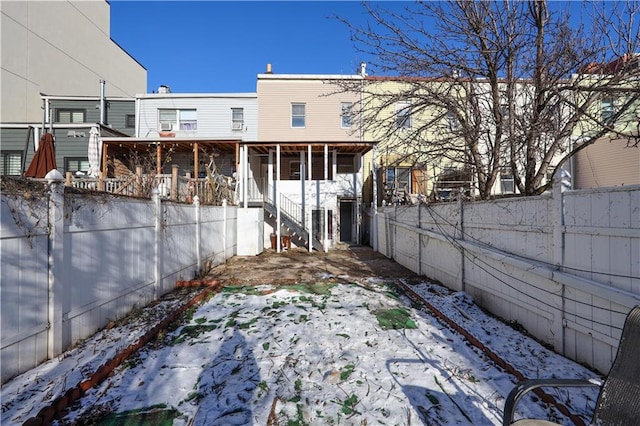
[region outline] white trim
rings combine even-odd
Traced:
[[[363,80],[363,77],[359,75],[348,75],[328,74],[324,75],[320,74],[315,75],[313,74],[258,74],[258,80],[262,79],[267,80]]]

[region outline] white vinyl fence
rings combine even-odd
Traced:
[[[430,204],[409,207],[399,206],[382,208],[377,215],[378,232],[377,247],[380,252],[419,274],[438,280],[448,287],[471,294],[476,302],[498,316],[521,324],[533,335],[566,356],[606,373],[613,362],[625,317],[632,307],[640,303],[640,186],[562,192],[559,184],[553,192],[536,197],[509,198],[482,202]]]
[[[26,192],[23,197],[0,193],[0,247],[1,383],[49,358],[57,356],[79,340],[88,337],[112,321],[122,317],[135,308],[144,306],[174,288],[177,280],[187,280],[235,255],[237,242],[236,231],[237,211],[235,207],[216,207],[173,203],[156,197],[151,200],[127,198],[98,193],[84,194],[64,192],[63,182],[53,182],[43,197]]]

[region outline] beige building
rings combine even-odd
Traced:
[[[359,109],[360,93],[342,90],[339,82],[363,80],[361,75],[326,75],[274,74],[269,64],[266,73],[258,75],[257,86],[258,110],[258,142],[246,144],[242,153],[249,165],[246,200],[257,202],[267,201],[266,205],[273,205],[273,219],[266,230],[278,234],[285,232],[302,235],[300,244],[326,249],[337,241],[356,242],[367,240],[362,225],[363,155],[373,148],[374,142],[362,142],[355,112]],[[288,220],[288,229],[282,224]]]
[[[634,146],[626,140],[612,139],[605,137],[588,146],[576,154],[574,161],[574,189],[579,189],[633,185],[640,185],[640,147]]]
[[[75,1],[4,1],[0,2],[0,24],[1,32],[0,123],[39,123],[43,118],[41,93],[49,95],[84,96],[97,96],[100,92],[100,80],[106,81],[108,97],[132,97],[137,93],[146,93],[147,75],[146,69],[110,38],[110,4],[103,0]]]

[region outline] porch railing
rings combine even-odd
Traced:
[[[107,192],[120,195],[150,198],[154,189],[158,189],[161,197],[182,202],[193,202],[195,195],[199,197],[201,203],[205,204],[220,205],[224,199],[231,205],[236,205],[237,199],[234,184],[229,178],[219,175],[208,178],[201,178],[197,179],[177,176],[178,173],[149,175],[138,173],[116,178],[103,178],[79,177],[67,172],[65,182],[66,186],[82,189]]]

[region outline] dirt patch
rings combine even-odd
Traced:
[[[207,278],[217,279],[224,285],[288,284],[329,280],[335,282],[351,279],[373,277],[396,279],[400,278],[415,279],[417,275],[395,262],[365,246],[338,245],[326,253],[316,252],[309,253],[306,249],[295,248],[279,253],[270,249],[257,256],[245,257],[235,257],[212,269]]]

